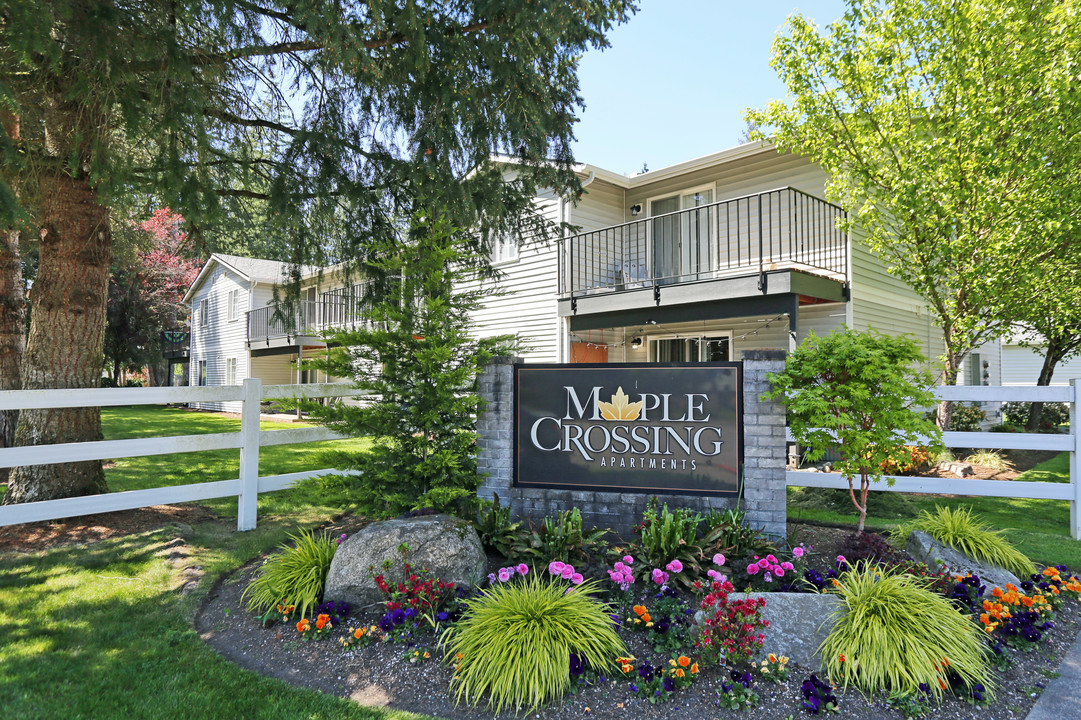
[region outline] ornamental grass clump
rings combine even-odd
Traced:
[[[518,582],[491,586],[475,599],[467,601],[462,619],[440,639],[449,658],[455,658],[456,671],[451,687],[457,700],[477,705],[485,695],[496,714],[506,708],[533,709],[545,702],[561,697],[571,684],[569,666],[572,652],[591,670],[600,671],[612,668],[612,658],[629,654],[615,630],[609,607],[590,596],[599,589],[594,581],[571,587],[560,581],[542,577],[542,573],[532,573]]]
[[[913,530],[920,530],[927,533],[934,539],[980,562],[987,563],[1003,568],[1022,578],[1028,577],[1036,572],[1036,567],[1029,558],[1012,546],[1001,537],[1001,531],[993,531],[967,508],[953,509],[937,505],[935,512],[921,511],[917,518],[898,527],[891,538],[903,543]]]
[[[300,617],[305,617],[317,606],[322,598],[325,582],[337,545],[336,538],[331,538],[325,533],[306,532],[299,535],[288,535],[294,542],[294,546],[282,545],[281,552],[268,557],[242,595],[242,600],[246,598],[248,608],[257,612],[268,613],[279,604],[295,606],[295,612]]]
[[[985,659],[983,634],[968,616],[961,613],[945,598],[927,589],[925,581],[907,574],[883,576],[873,565],[861,563],[841,577],[834,585],[844,604],[833,615],[836,623],[819,649],[830,679],[845,686],[852,685],[868,693],[883,691],[905,694],[917,693],[924,684],[938,700],[953,678],[964,687],[991,686],[991,681]]]

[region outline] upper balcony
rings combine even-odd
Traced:
[[[162,357],[168,359],[182,359],[189,357],[190,333],[186,331],[162,331],[161,335]]]
[[[841,300],[848,282],[848,238],[836,225],[845,215],[844,209],[791,187],[686,208],[576,235],[560,242],[560,315],[571,315],[612,312],[668,304],[755,297],[768,294],[811,296],[821,300]],[[698,196],[684,196],[684,205],[694,201]]]
[[[250,349],[256,342],[265,348],[323,344],[323,332],[334,330],[347,330],[365,326],[367,321],[364,315],[365,303],[364,284],[359,284],[351,287],[324,292],[319,300],[308,300],[270,305],[247,313],[247,341]]]

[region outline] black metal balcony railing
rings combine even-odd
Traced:
[[[326,292],[319,301],[299,301],[288,304],[272,305],[247,312],[247,338],[249,342],[296,336],[317,336],[326,330],[349,329],[364,326],[367,322],[364,314],[365,300],[363,284]]]
[[[847,281],[847,235],[837,228],[837,220],[846,216],[842,208],[790,187],[734,199],[721,201],[580,234],[560,241],[560,293],[563,297],[621,291],[785,269],[801,270]]]
[[[189,353],[190,337],[190,333],[186,331],[162,331],[161,336],[162,357],[172,359],[182,357],[187,357]]]

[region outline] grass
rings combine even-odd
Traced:
[[[1041,463],[1019,475],[1015,481],[1031,481],[1069,483],[1070,478],[1070,461],[1069,452],[1062,452],[1052,458]]]
[[[164,545],[177,535],[172,528],[80,546],[0,556],[0,705],[8,718],[216,718],[389,720],[422,717],[406,713],[360,707],[352,702],[268,679],[229,663],[201,641],[193,628],[194,614],[215,579],[284,541],[288,532],[326,522],[347,508],[346,499],[297,490],[272,493],[260,500],[259,529],[244,533],[235,532],[235,501],[207,503],[223,514],[222,520],[195,525],[186,541],[190,549],[186,564],[201,566],[206,574],[198,590],[187,597],[175,591],[181,569],[167,561]],[[106,472],[111,489],[121,490],[223,479],[237,476],[236,450],[120,460]],[[239,427],[239,420],[164,408],[117,408],[103,411],[105,438],[227,432]],[[265,448],[261,454],[262,475],[323,467],[319,456],[327,447],[364,446],[362,441],[342,441],[305,446]]]
[[[1081,541],[1074,541],[1069,534],[1070,507],[1068,501],[935,495],[905,494],[910,502],[900,516],[886,520],[868,515],[866,525],[868,529],[891,530],[898,524],[917,516],[920,510],[934,511],[936,504],[952,508],[969,507],[992,527],[1003,530],[1003,537],[1032,560],[1040,564],[1064,564],[1081,569]],[[793,502],[804,489],[789,487],[788,491],[789,505],[789,521],[803,520],[855,526],[859,520],[854,506],[851,513],[795,507]]]

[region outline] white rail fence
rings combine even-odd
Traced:
[[[1069,386],[942,386],[934,389],[938,400],[986,402],[1061,402],[1070,404],[1070,434],[1002,433],[980,432],[947,432],[942,435],[946,447],[1070,451],[1070,483],[1063,483],[892,476],[894,483],[890,488],[885,480],[871,484],[871,490],[891,490],[896,492],[1038,499],[1065,500],[1071,503],[1070,531],[1073,538],[1081,540],[1081,418],[1078,408],[1080,379],[1073,379]],[[848,489],[848,482],[839,474],[802,471],[786,471],[787,486]]]
[[[0,507],[0,526],[192,501],[231,497],[238,497],[238,531],[256,528],[258,494],[290,488],[297,481],[341,471],[325,469],[259,477],[259,453],[261,447],[341,439],[339,435],[323,427],[260,431],[260,406],[261,400],[357,396],[358,391],[346,384],[263,385],[259,379],[245,379],[242,385],[220,387],[124,388],[0,391],[0,410],[123,406],[232,401],[243,401],[240,432],[82,442],[7,448],[0,448],[0,468],[227,449],[240,449],[239,477],[234,479],[35,502]]]

